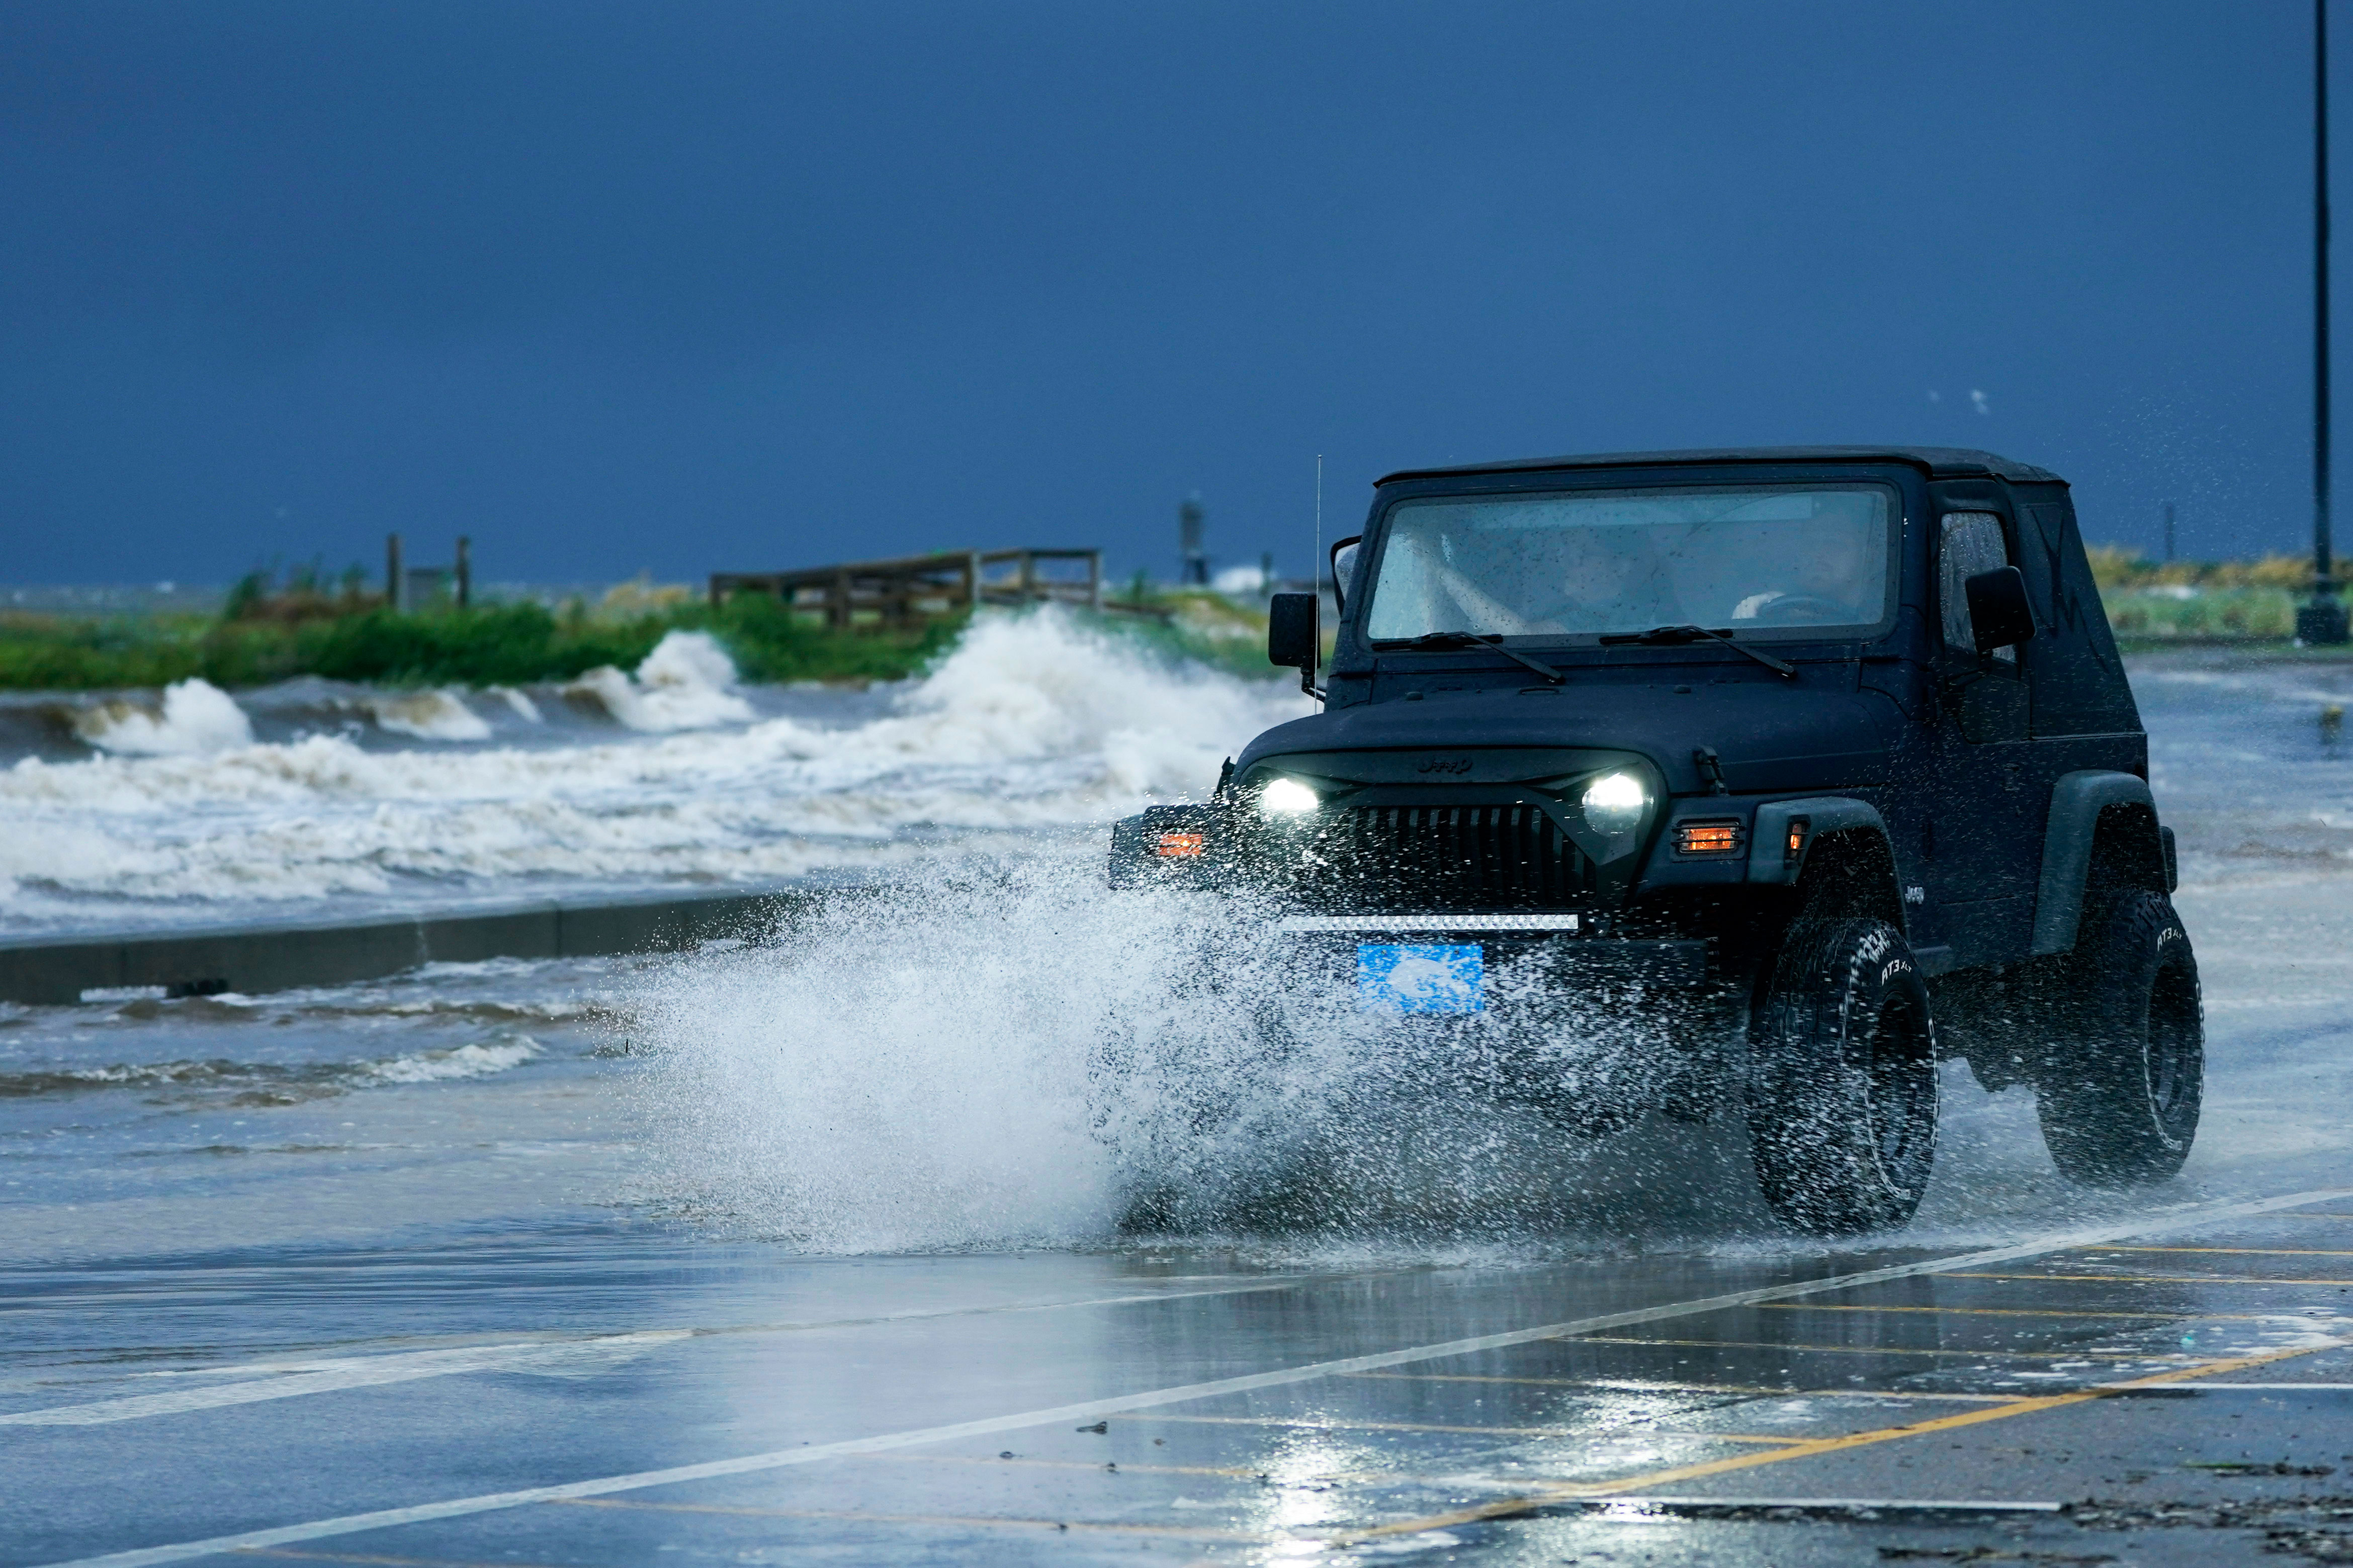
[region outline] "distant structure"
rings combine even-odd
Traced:
[[[1209,583],[1208,560],[1204,545],[1205,510],[1197,491],[1182,503],[1179,510],[1181,568],[1179,577],[1180,584],[1206,586]]]
[[[944,552],[923,556],[773,572],[711,574],[708,598],[715,607],[739,593],[778,597],[798,617],[836,630],[913,628],[934,617],[966,613],[989,605],[1008,606],[1050,602],[1092,609],[1124,608],[1105,603],[1099,550],[1075,548],[1022,548],[983,552]]]
[[[464,609],[470,605],[470,538],[460,535],[456,542],[455,561],[451,566],[405,566],[402,535],[395,531],[386,537],[386,605],[396,613],[413,613],[451,605]]]

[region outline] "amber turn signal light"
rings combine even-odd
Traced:
[[[1198,833],[1164,832],[1159,837],[1156,853],[1160,858],[1197,858],[1204,854],[1205,836]]]
[[[1700,821],[1679,823],[1674,831],[1674,847],[1676,855],[1685,858],[1699,858],[1736,855],[1741,850],[1741,825],[1736,821]]]

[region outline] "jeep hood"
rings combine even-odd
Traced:
[[[1828,692],[1745,682],[1677,693],[1659,686],[1575,687],[1527,695],[1507,689],[1445,693],[1421,700],[1388,700],[1331,710],[1280,725],[1258,736],[1238,758],[1238,777],[1262,761],[1297,753],[1359,751],[1463,753],[1483,748],[1567,748],[1630,751],[1645,754],[1662,770],[1673,794],[1697,793],[1705,787],[1692,760],[1694,748],[1712,747],[1719,757],[1728,787],[1736,793],[1781,793],[1848,788],[1883,784],[1897,711],[1877,693]]]

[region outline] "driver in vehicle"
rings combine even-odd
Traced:
[[[1776,566],[1786,585],[1749,595],[1734,605],[1729,620],[1764,625],[1845,625],[1877,621],[1879,608],[1864,605],[1866,567],[1863,540],[1859,531],[1841,530],[1834,533],[1818,528],[1805,542],[1813,548],[1778,553]]]

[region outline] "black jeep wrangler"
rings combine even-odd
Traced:
[[[1317,597],[1276,595],[1269,648],[1324,705],[1254,740],[1204,805],[1153,807],[1113,830],[1113,881],[1249,890],[1342,994],[1409,1028],[1510,1012],[1528,1037],[1595,1001],[1678,1020],[1654,1104],[1687,1117],[1742,1100],[1763,1194],[1786,1223],[1825,1234],[1902,1225],[1919,1203],[1936,1150],[1938,1058],[1962,1055],[1989,1089],[2031,1081],[2050,1153],[2071,1179],[2104,1186],[2163,1180],[2183,1164],[2200,1110],[2204,1030],[2195,959],[2171,903],[2176,853],[2147,787],[2147,741],[2082,546],[2067,485],[2051,472],[1982,452],[1944,448],[1816,447],[1599,455],[1402,471],[1379,480],[1366,531],[1333,547],[1340,625],[1320,689]],[[1576,1091],[1555,1085],[1555,1110],[1577,1122]]]

